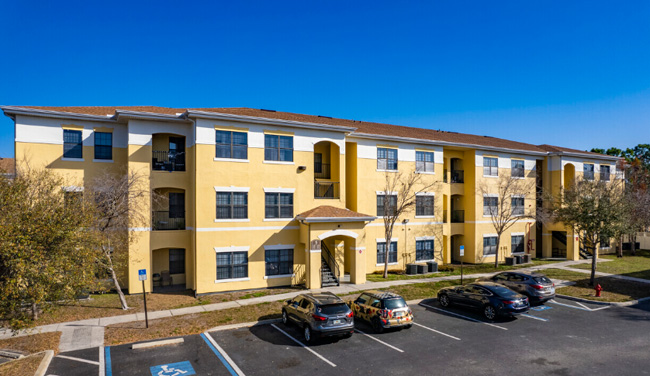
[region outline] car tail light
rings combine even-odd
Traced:
[[[514,302],[515,301],[511,301],[507,300],[509,301],[503,301],[504,304],[513,304]]]
[[[317,321],[327,321],[327,318],[316,314],[312,314],[312,317]]]
[[[351,311],[345,316],[349,318],[354,316],[354,313]]]
[[[541,285],[534,284],[530,286],[535,289],[540,290],[544,288],[542,285]]]

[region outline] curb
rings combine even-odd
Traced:
[[[45,376],[45,374],[53,358],[54,354],[53,350],[46,350],[44,351],[45,355],[38,368],[34,376]],[[38,354],[40,353],[35,353]]]
[[[575,297],[566,295],[558,294],[556,292],[556,296],[569,300],[587,303],[606,306],[612,306],[625,307],[635,305],[650,300],[650,297],[647,297],[635,300],[624,302],[612,302],[596,301],[588,299]]]
[[[232,324],[214,327],[206,330],[205,332],[225,331],[226,330],[242,328],[256,326],[276,323],[281,322],[280,318],[276,319],[272,319],[262,320],[254,322],[241,323],[237,324]]]

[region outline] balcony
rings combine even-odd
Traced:
[[[320,199],[336,199],[340,198],[339,182],[314,182],[314,197]]]
[[[452,210],[451,213],[451,223],[464,223],[464,210]]]
[[[167,150],[163,151],[152,151],[152,169],[156,171],[185,171],[185,152],[178,152],[171,150]]]
[[[315,162],[314,165],[314,177],[317,178],[326,179],[330,179],[331,177],[331,173],[330,164]]]
[[[464,171],[462,170],[452,170],[451,173],[451,183],[457,183],[461,184],[464,183]]]
[[[152,211],[152,230],[156,231],[165,230],[185,230],[185,212],[176,212],[164,211]]]

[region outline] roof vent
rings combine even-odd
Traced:
[[[317,117],[326,118],[331,119],[333,118],[329,116],[317,115]]]
[[[277,112],[276,110],[266,109],[260,109],[261,111],[272,112]]]

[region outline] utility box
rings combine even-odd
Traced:
[[[409,275],[414,275],[418,273],[418,265],[416,264],[407,264],[406,267],[406,274]]]
[[[417,270],[418,274],[426,274],[428,269],[427,265],[425,264],[416,264],[417,266]]]
[[[516,259],[513,257],[506,257],[505,259],[506,265],[513,266],[517,264]]]
[[[529,254],[525,254],[521,257],[523,258],[523,263],[530,263],[531,261],[531,255]]]
[[[438,266],[437,262],[433,261],[428,261],[427,264],[428,273],[433,273],[438,272]]]

